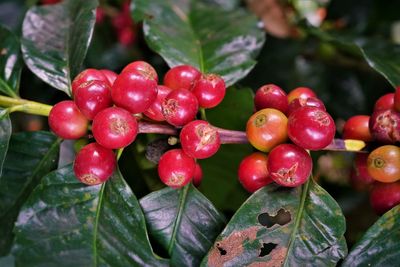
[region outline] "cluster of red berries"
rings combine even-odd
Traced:
[[[90,144],[82,148],[77,155],[74,162],[74,171],[78,179],[84,183],[91,185],[102,183],[111,176],[116,166],[116,160],[113,150],[126,147],[134,141],[139,132],[138,118],[156,121],[164,121],[176,127],[184,126],[180,133],[182,149],[175,149],[167,152],[161,157],[158,168],[161,180],[166,184],[172,187],[179,187],[185,185],[194,177],[201,177],[201,168],[196,166],[195,159],[203,159],[211,156],[218,150],[220,143],[218,131],[205,121],[195,120],[199,108],[209,108],[214,107],[220,103],[224,97],[226,88],[224,81],[220,76],[213,74],[203,74],[193,66],[183,65],[172,68],[167,72],[164,78],[164,85],[158,85],[158,76],[154,68],[144,61],[136,61],[126,66],[119,75],[109,70],[86,69],[75,78],[72,83],[72,95],[74,100],[68,100],[57,103],[52,109],[49,115],[49,125],[53,132],[63,139],[78,139],[86,135],[90,121],[92,134],[96,142]]]
[[[370,203],[374,210],[379,214],[383,213],[400,203],[400,148],[396,145],[400,140],[400,88],[398,88],[395,93],[391,93],[381,96],[375,103],[373,112],[371,116],[365,115],[357,115],[350,118],[346,121],[343,130],[343,139],[355,139],[367,142],[372,142],[372,146],[379,145],[370,154],[360,153],[355,156],[354,167],[352,171],[351,180],[352,184],[358,189],[370,189]]]
[[[130,14],[130,0],[122,2],[122,8],[115,14],[111,18],[111,23],[117,35],[118,40],[121,45],[127,46],[131,45],[135,42],[137,35],[137,29],[135,24]],[[105,19],[106,15],[107,15],[102,7],[98,7],[96,11],[96,23],[102,23]]]
[[[115,13],[117,14],[112,13],[111,19],[111,23],[116,32],[119,43],[125,46],[131,45],[135,42],[137,33],[137,29],[135,24],[130,14],[130,0],[122,2],[122,8]],[[96,10],[96,23],[103,23],[107,16],[104,8],[100,6]],[[41,0],[42,5],[51,5],[60,3],[63,0]]]
[[[181,149],[173,149],[168,151],[160,158],[158,166],[159,177],[163,183],[173,188],[179,188],[189,183],[193,179],[194,184],[199,185],[201,178],[201,167],[195,160],[209,158],[217,152],[221,144],[219,133],[215,127],[203,120],[195,120],[199,108],[212,108],[218,105],[224,99],[226,88],[224,80],[219,76],[215,74],[202,74],[196,69],[190,66],[184,65],[169,70],[164,77],[164,84],[168,87],[162,87],[164,93],[159,94],[161,106],[162,114],[166,121],[171,124],[178,127],[183,126],[179,136]],[[159,120],[160,115],[158,110],[161,109],[155,107],[143,113],[154,120]]]
[[[309,87],[299,87],[293,90],[288,94],[278,86],[273,84],[267,84],[258,89],[254,98],[254,102],[257,112],[250,117],[247,123],[246,132],[249,142],[257,149],[268,154],[256,152],[244,158],[239,167],[239,180],[247,191],[253,192],[273,181],[282,186],[295,187],[306,182],[312,171],[312,160],[307,150],[319,150],[329,145],[333,140],[336,130],[335,124],[332,118],[327,112],[323,103]],[[285,143],[290,140],[293,144]]]

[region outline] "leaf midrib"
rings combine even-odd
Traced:
[[[103,199],[105,185],[108,183],[106,182],[102,184],[100,189],[99,194],[98,204],[96,209],[95,218],[94,230],[92,243],[93,249],[93,258],[94,262],[93,266],[98,266],[97,244],[98,229],[100,213]]]
[[[307,181],[302,187],[301,197],[297,214],[296,213],[295,224],[292,233],[289,240],[287,252],[285,256],[284,261],[282,266],[288,266],[288,257],[291,252],[293,248],[294,241],[296,237],[304,211],[305,203],[309,190],[309,185],[312,178],[312,176],[310,176]]]
[[[175,245],[177,232],[180,225],[183,212],[183,209],[186,203],[186,199],[188,194],[189,188],[191,186],[190,182],[189,184],[184,187],[184,188],[180,190],[178,210],[176,217],[170,242],[168,248],[168,253],[171,257],[172,249],[173,249]]]
[[[203,74],[206,70],[205,69],[204,63],[203,49],[201,44],[201,40],[197,34],[194,29],[193,23],[190,14],[192,8],[190,4],[189,8],[189,12],[187,13],[183,12],[181,8],[178,6],[174,5],[175,8],[179,10],[183,14],[185,14],[186,22],[186,23],[191,34],[191,36],[194,42],[194,46],[197,48],[198,54],[197,56],[199,65],[199,69]],[[183,18],[177,14],[177,15],[178,17],[182,19],[185,24],[185,22],[184,18]],[[172,11],[176,13],[177,12],[172,9]]]

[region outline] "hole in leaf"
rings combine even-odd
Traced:
[[[227,253],[227,251],[222,248],[221,248],[219,243],[217,243],[217,245],[216,245],[218,250],[219,250],[221,256],[228,254]]]
[[[291,220],[291,216],[290,212],[283,210],[285,209],[280,209],[275,216],[272,216],[267,213],[263,213],[258,216],[258,220],[260,224],[269,228],[275,225],[275,224],[284,225],[290,222]]]
[[[273,249],[275,249],[277,246],[277,244],[271,243],[263,243],[263,246],[261,247],[259,257],[263,257],[269,255]]]

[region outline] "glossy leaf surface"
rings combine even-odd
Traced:
[[[51,5],[35,6],[29,9],[24,19],[22,31],[22,51],[25,62],[32,72],[44,81],[54,87],[70,95],[71,91],[70,86],[71,82],[79,72],[87,51],[92,35],[95,22],[95,12],[98,4],[97,0],[87,0],[83,1],[67,0],[59,4]]]
[[[213,247],[203,261],[202,266],[323,266],[335,266],[340,259],[344,258],[347,252],[346,242],[343,235],[345,231],[345,220],[338,205],[328,193],[311,180],[301,187],[291,189],[279,187],[272,184],[257,191],[240,207],[217,240]]]
[[[350,52],[352,54],[360,55],[365,59],[369,66],[385,77],[392,86],[396,87],[400,85],[400,45],[392,44],[380,39],[358,39],[354,36],[350,35],[341,35],[335,32],[324,32],[316,28],[310,28],[308,31],[322,40],[330,42],[336,45],[340,48]]]
[[[44,177],[42,182],[35,190],[21,210],[16,225],[16,242],[13,250],[17,265],[24,266],[152,266],[167,266],[168,262],[155,255],[152,251],[146,231],[144,217],[138,202],[118,170],[105,184],[93,186],[87,186],[79,182],[74,176],[71,164],[51,173]]]
[[[147,43],[152,49],[163,57],[170,67],[178,65],[187,64],[194,66],[204,72],[221,74],[229,86],[245,76],[256,63],[254,59],[258,54],[264,42],[264,32],[257,25],[257,19],[246,10],[239,8],[230,11],[226,11],[226,6],[220,6],[217,2],[181,0],[180,1],[164,0],[149,1],[145,0],[132,1],[132,15],[135,21],[143,20],[143,29]]]
[[[23,132],[12,135],[3,167],[3,172],[0,181],[0,252],[3,255],[9,251],[13,237],[12,230],[20,209],[42,177],[56,167],[59,148],[59,142],[53,134],[46,132]]]
[[[199,266],[201,260],[208,251],[216,238],[224,226],[224,218],[214,207],[211,202],[200,193],[193,185],[190,184],[179,190],[168,188],[153,192],[140,200],[140,203],[145,215],[150,234],[154,237],[169,254],[171,258],[170,262],[171,266]]]
[[[364,235],[361,239],[352,249],[342,265],[343,267],[352,266],[397,266],[400,254],[399,248],[400,228],[400,206],[397,206],[384,214]]]
[[[14,34],[4,27],[0,25],[0,92],[8,96],[14,97],[18,95],[19,84],[21,71],[22,67],[20,55],[20,42]]]
[[[12,132],[12,128],[11,121],[8,114],[4,114],[0,115],[0,181],[1,183],[3,166],[5,160],[8,149],[10,139]],[[6,111],[4,110],[0,110],[0,113],[4,113]]]

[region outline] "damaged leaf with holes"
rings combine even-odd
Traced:
[[[294,188],[283,188],[272,184],[257,191],[240,207],[216,241],[206,257],[202,260],[202,266],[219,267],[228,266],[334,266],[347,255],[347,246],[344,238],[345,226],[345,219],[337,203],[328,193],[311,179],[302,187]]]

